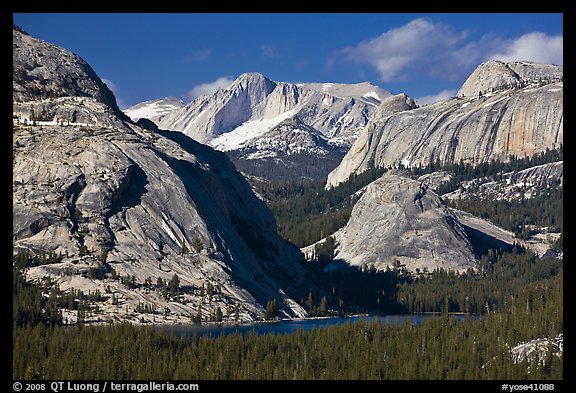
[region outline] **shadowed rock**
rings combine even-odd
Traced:
[[[237,305],[240,320],[252,320],[263,316],[267,301],[277,299],[281,316],[305,316],[306,312],[295,300],[305,296],[314,285],[310,280],[310,269],[299,250],[277,234],[274,217],[225,155],[195,141],[180,133],[142,128],[117,116],[114,97],[84,61],[60,47],[40,41],[14,29],[15,44],[14,97],[13,163],[13,251],[28,250],[34,255],[50,251],[60,256],[55,263],[28,268],[27,274],[30,278],[57,277],[61,289],[109,290],[122,300],[121,308],[111,300],[99,304],[105,316],[136,321],[154,318],[134,311],[141,303],[169,312],[167,322],[189,322],[200,306],[206,321],[217,306],[226,311]],[[149,280],[168,282],[174,274],[178,275],[184,293],[180,302],[165,297]],[[41,62],[32,75],[43,75],[40,94],[29,86],[36,86],[36,79],[29,82],[19,68],[21,64],[27,64],[26,56]],[[89,274],[95,270],[110,271],[113,267],[118,277],[133,279],[134,284],[128,287],[118,278],[95,279]],[[30,118],[40,107],[44,120]],[[206,299],[208,284],[214,292]]]

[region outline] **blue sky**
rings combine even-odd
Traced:
[[[228,84],[241,73],[257,71],[276,81],[355,83],[369,81],[395,94],[403,92],[423,103],[452,96],[478,64],[489,59],[518,60],[563,64],[563,17],[561,13],[487,14],[441,14],[359,13],[307,14],[303,13],[187,14],[152,13],[134,14],[89,13],[83,14],[42,14],[25,13],[13,15],[14,22],[33,36],[59,45],[77,54],[87,61],[114,92],[121,107],[127,107],[146,100],[167,96],[177,97],[187,102],[199,94],[205,94]]]

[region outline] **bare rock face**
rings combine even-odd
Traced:
[[[78,56],[56,45],[33,38],[22,30],[14,26],[13,33],[13,99],[14,103],[37,101],[41,99],[50,99],[62,97],[85,97],[94,99],[105,104],[118,116],[123,117],[122,113],[119,109],[113,94],[85,61]]]
[[[541,64],[530,62],[515,62],[505,63],[501,61],[491,60],[479,65],[462,86],[458,92],[458,97],[474,97],[492,92],[524,87],[531,84],[559,82],[563,77],[563,67],[561,66],[546,64]]]
[[[173,110],[151,119],[157,123],[160,128],[180,131],[201,142],[207,143],[221,150],[235,150],[243,147],[246,142],[269,131],[283,121],[297,117],[301,121],[319,131],[326,138],[337,144],[349,146],[357,137],[368,120],[370,114],[390,93],[369,83],[347,84],[325,83],[309,83],[297,84],[282,82],[275,82],[258,73],[253,72],[240,75],[231,85],[210,95],[197,98],[182,108],[173,107]],[[125,110],[130,117],[140,116],[141,104]]]
[[[541,366],[545,365],[548,352],[551,351],[552,356],[561,357],[563,356],[563,334],[561,333],[556,336],[551,338],[544,337],[521,343],[510,349],[510,358],[516,365],[524,362],[528,362],[529,366]]]
[[[454,98],[428,106],[387,116],[373,115],[362,133],[336,169],[328,176],[327,187],[335,186],[346,179],[353,173],[360,173],[373,167],[425,166],[431,162],[449,163],[462,161],[474,164],[493,160],[506,161],[513,155],[518,157],[531,156],[549,149],[559,148],[563,142],[563,81],[546,84],[538,83],[503,91],[489,92],[480,97],[476,94],[471,97]],[[510,68],[495,62],[496,69],[502,70],[503,81],[510,75]],[[482,90],[485,91],[485,83],[481,82]],[[520,71],[527,75],[529,71]]]
[[[384,176],[371,183],[354,207],[348,224],[336,233],[337,251],[336,258],[357,266],[374,264],[377,269],[405,265],[408,270],[442,268],[461,271],[474,267],[476,263],[472,248],[464,229],[453,214],[436,194],[423,183],[411,179],[400,175],[387,172]]]
[[[71,288],[109,293],[107,301],[99,306],[105,314],[93,317],[138,321],[153,321],[154,313],[144,314],[136,310],[145,306],[166,313],[165,322],[188,322],[200,312],[206,321],[218,306],[227,320],[234,318],[231,309],[238,307],[238,320],[252,320],[262,317],[267,300],[276,299],[282,316],[303,316],[307,313],[290,297],[301,298],[312,285],[307,278],[308,270],[298,249],[278,236],[273,215],[257,197],[226,156],[177,132],[147,130],[118,118],[103,89],[89,87],[94,96],[87,97],[73,87],[63,93],[72,95],[40,100],[33,94],[20,94],[20,77],[14,70],[15,97],[22,101],[15,102],[13,138],[13,251],[27,250],[36,256],[47,253],[58,257],[48,263],[28,268],[27,273],[30,278],[53,277],[64,291]],[[81,69],[84,63],[64,49],[25,36],[26,46],[15,46],[15,58],[38,57],[33,48],[41,50],[45,59],[54,59],[54,69],[64,72]],[[156,285],[158,278],[168,282],[175,274],[179,276],[182,292],[179,300],[163,297]],[[26,108],[42,106],[46,108],[43,120],[24,119]],[[46,91],[54,91],[57,81],[78,77],[54,72],[46,86]],[[58,58],[62,62],[78,62],[65,67],[58,66]],[[15,29],[14,36],[23,34]]]

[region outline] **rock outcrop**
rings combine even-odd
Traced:
[[[460,97],[477,97],[489,93],[516,88],[521,88],[530,85],[546,84],[563,81],[563,67],[549,64],[541,64],[530,62],[513,62],[505,63],[501,61],[491,60],[479,65],[462,86],[456,94]]]
[[[440,268],[462,271],[475,266],[476,262],[470,242],[463,228],[454,215],[435,192],[422,183],[401,175],[389,172],[369,185],[354,207],[347,225],[334,235],[337,244],[336,259],[343,260],[352,265],[373,265],[379,270],[387,267],[404,266],[411,271]]]
[[[464,94],[473,96],[457,97],[421,108],[388,115],[379,115],[375,112],[358,139],[350,149],[338,167],[328,176],[327,187],[335,186],[346,179],[353,173],[360,173],[373,167],[425,166],[432,162],[448,163],[461,161],[474,164],[494,160],[506,161],[513,155],[520,157],[528,156],[561,146],[563,142],[563,81],[546,84],[551,80],[556,80],[557,74],[553,73],[550,80],[538,79],[537,83],[501,91],[491,91],[480,96],[472,94],[476,89],[485,90],[489,84],[484,79],[500,81],[508,78],[512,70],[503,64],[495,63],[495,67],[489,67],[492,77],[478,77],[479,81],[463,87]],[[534,70],[531,74],[528,64],[517,68],[522,75],[539,75],[548,68],[533,66]],[[485,67],[481,66],[478,74],[483,75]],[[496,87],[501,86],[500,82],[494,82]]]
[[[477,200],[495,201],[496,200],[505,200],[510,201],[524,199],[528,199],[541,194],[551,189],[555,189],[563,186],[563,161],[550,163],[536,166],[515,172],[510,172],[501,174],[501,179],[496,181],[491,178],[479,178],[461,183],[459,189],[442,196],[450,200],[473,198]]]
[[[166,315],[165,322],[186,321],[199,314],[206,321],[219,306],[226,319],[233,319],[232,308],[237,307],[239,320],[251,320],[262,317],[267,300],[276,299],[282,316],[302,316],[307,314],[291,297],[301,299],[314,284],[307,280],[309,271],[299,250],[278,235],[273,215],[253,193],[250,187],[224,154],[203,145],[178,132],[142,129],[124,116],[118,118],[114,98],[95,75],[80,73],[88,67],[79,57],[61,48],[32,38],[14,29],[15,43],[25,43],[14,47],[14,59],[41,59],[46,63],[39,68],[54,70],[43,74],[46,92],[59,91],[57,98],[26,91],[16,65],[14,71],[13,190],[13,234],[14,254],[25,249],[35,256],[51,254],[50,262],[28,268],[27,273],[30,278],[53,277],[62,289],[98,290],[109,295],[99,306],[103,313],[94,319],[153,320],[155,313],[142,313],[142,308],[158,310]],[[161,295],[160,281],[167,282],[177,274],[182,290],[179,300]],[[43,120],[22,119],[26,108],[47,107]],[[59,90],[59,81],[67,81],[65,90]]]
[[[510,358],[516,365],[526,361],[530,366],[542,366],[546,364],[546,359],[550,350],[552,356],[561,357],[563,356],[563,335],[562,333],[552,338],[540,338],[521,343],[510,349]]]
[[[13,106],[18,107],[21,103],[46,99],[77,97],[91,98],[106,105],[117,117],[126,118],[118,107],[114,95],[102,80],[98,77],[93,69],[80,57],[58,46],[32,37],[18,27],[14,25],[13,32]],[[32,115],[39,120],[43,118],[53,118],[49,108],[42,107],[37,109]]]

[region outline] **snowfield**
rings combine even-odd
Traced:
[[[179,100],[167,98],[160,99],[147,101],[127,109],[123,112],[134,121],[137,121],[141,118],[145,118],[153,120],[183,107],[184,103]]]
[[[369,98],[373,98],[379,101],[383,101],[382,100],[378,94],[377,92],[373,91],[366,93],[362,95],[362,97]]]
[[[296,108],[272,118],[261,118],[257,120],[249,121],[244,123],[230,132],[220,135],[209,142],[209,145],[218,150],[224,151],[228,151],[242,148],[247,142],[264,134],[283,121],[293,116],[296,112]]]

